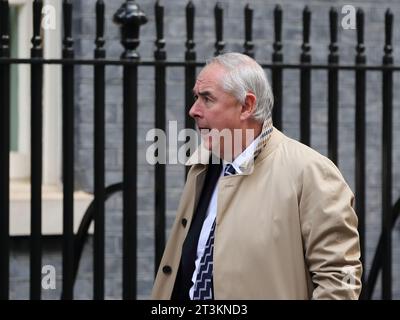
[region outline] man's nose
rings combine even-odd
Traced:
[[[202,116],[201,115],[201,111],[198,103],[198,100],[196,100],[193,104],[189,111],[189,115],[193,118]]]

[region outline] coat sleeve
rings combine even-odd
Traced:
[[[299,197],[300,219],[305,254],[305,258],[314,288],[312,294],[312,299],[358,299],[361,289],[361,283],[362,265],[360,261],[360,254],[359,235],[357,229],[358,220],[353,207],[354,195],[337,168],[330,160],[322,156],[311,161],[305,166],[301,178],[301,188]]]

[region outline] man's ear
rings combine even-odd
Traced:
[[[240,118],[242,120],[246,120],[251,117],[254,111],[255,111],[257,97],[253,94],[254,93],[248,92],[245,99],[244,104],[242,104],[242,108]]]

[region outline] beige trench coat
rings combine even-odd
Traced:
[[[361,289],[361,272],[359,238],[357,227],[357,217],[353,209],[354,196],[338,169],[330,160],[308,147],[286,136],[274,127],[270,140],[257,158],[247,174],[221,177],[217,186],[218,196],[213,265],[214,299],[357,299]],[[188,231],[204,180],[209,154],[203,150],[200,161],[196,159],[201,148],[187,162],[191,167],[167,245],[156,278],[152,293],[152,299],[170,299],[179,265],[182,245]]]

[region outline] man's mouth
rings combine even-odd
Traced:
[[[201,135],[204,135],[209,134],[210,130],[210,128],[204,127],[198,127],[199,130]]]

